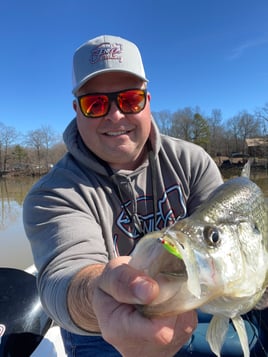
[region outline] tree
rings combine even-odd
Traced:
[[[8,150],[11,144],[14,142],[18,135],[16,129],[10,126],[6,126],[1,123],[0,130],[0,150],[1,152],[0,157],[0,161],[1,167],[0,165],[0,170],[5,171],[7,171],[8,166],[7,168],[9,157],[9,155]]]
[[[26,145],[34,150],[34,153],[31,165],[37,170],[39,175],[43,172],[48,171],[51,165],[54,164],[57,157],[53,157],[53,154],[51,153],[51,149],[56,142],[57,138],[56,134],[53,131],[50,126],[42,126],[41,128],[31,131],[29,131],[26,137]]]
[[[227,125],[230,131],[230,136],[232,137],[235,144],[232,148],[232,152],[240,152],[245,155],[246,148],[246,144],[245,140],[248,138],[260,135],[260,121],[251,114],[245,111],[243,111],[229,120],[227,123]]]
[[[246,139],[250,137],[259,136],[260,136],[260,123],[258,119],[255,119],[253,115],[248,113],[249,112],[244,111],[239,114],[238,119],[239,117],[238,124],[238,128],[243,145],[242,150],[242,154],[245,154],[246,146]]]
[[[170,133],[170,129],[172,120],[172,116],[170,112],[171,111],[164,110],[166,111],[154,112],[152,114],[158,126],[161,133],[167,135],[171,134]]]
[[[51,161],[49,155],[49,150],[51,146],[55,143],[56,139],[55,139],[56,137],[51,127],[47,126],[42,126],[41,130],[42,136],[43,139],[46,152],[45,153],[45,165],[47,169],[48,169],[51,163]]]
[[[194,109],[187,107],[182,110],[179,110],[174,113],[172,117],[171,131],[171,135],[182,139],[188,141],[195,143],[201,146],[207,150],[209,142],[209,128],[208,124],[206,120],[200,113],[200,109],[197,107]]]
[[[195,113],[194,116],[192,126],[192,141],[196,144],[203,147],[207,151],[208,147],[210,137],[209,126],[205,118],[202,117],[199,113]]]
[[[268,123],[268,101],[262,108],[257,111],[259,117],[267,121]]]
[[[172,136],[177,137],[178,137],[187,141],[191,141],[192,139],[192,126],[193,116],[194,114],[192,109],[188,107],[185,108],[177,111],[172,115],[171,134]]]
[[[42,129],[37,129],[35,130],[29,131],[27,135],[26,140],[27,145],[28,145],[34,149],[36,158],[35,159],[33,163],[32,161],[32,166],[34,166],[38,171],[39,175],[41,174],[41,170],[42,166],[41,159],[43,158],[46,146],[46,138]]]
[[[53,164],[57,162],[66,152],[66,147],[62,140],[61,142],[58,142],[50,148],[50,156],[54,159],[50,161]]]
[[[0,122],[0,172],[1,174],[3,164],[2,161],[2,147],[1,134],[3,130],[4,126],[4,124]]]
[[[27,150],[20,145],[16,144],[12,152],[13,160],[13,165],[14,169],[20,170],[25,168],[28,156],[27,154]]]
[[[239,126],[238,124],[239,118],[238,116],[234,116],[227,121],[227,126],[226,124],[227,130],[228,133],[229,131],[229,138],[228,143],[229,141],[229,148],[230,152],[227,154],[229,154],[232,152],[237,152],[241,151],[241,143],[240,139]]]
[[[208,150],[213,157],[220,155],[221,156],[225,151],[226,147],[225,136],[225,132],[223,123],[222,114],[220,109],[213,109],[210,116],[207,118],[208,126],[209,124],[210,138],[209,142],[210,144]]]
[[[258,119],[263,123],[263,128],[262,133],[263,135],[267,135],[268,127],[268,101],[263,107],[257,110],[255,114]]]

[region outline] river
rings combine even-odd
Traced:
[[[24,232],[22,220],[22,204],[26,194],[37,179],[30,177],[18,177],[16,178],[0,179],[0,205],[0,266],[5,267],[10,267],[24,269],[33,263],[33,261],[30,246]],[[251,179],[257,183],[262,189],[266,197],[268,197],[268,176],[267,172],[255,173],[252,171]],[[223,172],[224,179],[237,174],[229,172]]]

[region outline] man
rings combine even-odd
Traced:
[[[133,43],[115,36],[100,36],[82,45],[75,53],[73,64],[73,93],[75,97],[73,104],[76,116],[64,132],[64,139],[68,152],[30,191],[24,202],[24,222],[26,233],[30,241],[36,266],[38,270],[38,286],[43,306],[47,312],[62,328],[62,334],[66,350],[71,356],[113,356],[140,357],[174,356],[190,337],[197,324],[195,311],[168,318],[158,319],[146,319],[135,308],[135,304],[148,304],[158,295],[159,287],[156,281],[129,266],[130,254],[138,240],[149,231],[159,230],[192,213],[223,180],[214,162],[202,148],[182,140],[160,135],[150,112],[150,95],[139,50]]]

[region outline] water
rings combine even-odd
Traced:
[[[31,177],[18,177],[16,178],[0,179],[0,267],[10,267],[24,269],[32,264],[33,262],[30,246],[23,229],[22,216],[22,205],[25,195],[36,180]]]
[[[256,171],[253,169],[251,169],[251,173],[250,176],[251,180],[255,182],[262,190],[266,198],[267,196],[268,198],[268,170],[258,171],[260,170]],[[230,178],[239,176],[241,172],[241,169],[238,168],[238,169],[222,171],[222,175],[224,179],[230,179]]]
[[[22,222],[22,202],[27,192],[37,179],[30,177],[20,177],[18,178],[0,179],[0,243],[0,266],[5,267],[11,267],[20,269],[24,269],[32,264],[33,262],[30,245],[25,235]],[[257,183],[262,189],[267,198],[268,196],[268,172],[256,172],[252,171],[251,179]],[[235,172],[231,171],[222,172],[225,179],[231,178],[230,177],[239,175],[239,171]]]

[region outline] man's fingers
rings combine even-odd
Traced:
[[[118,302],[132,304],[148,304],[159,294],[159,287],[156,281],[128,265],[129,257],[120,257],[110,262],[106,267],[99,281],[99,288],[111,296]]]

